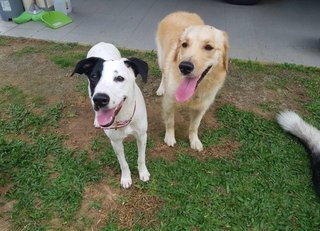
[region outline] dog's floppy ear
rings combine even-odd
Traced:
[[[147,82],[148,68],[148,64],[144,61],[140,59],[136,58],[129,58],[123,62],[127,65],[127,66],[132,68],[134,72],[134,73],[136,77],[139,73],[141,75],[142,79],[145,83]]]
[[[224,47],[223,62],[224,67],[227,72],[228,70],[228,59],[229,47],[228,36],[226,32],[223,32],[224,40]]]
[[[92,71],[97,62],[101,60],[101,61],[105,61],[103,59],[95,57],[91,57],[82,60],[78,62],[72,74],[70,75],[72,76],[76,73],[81,74],[85,73],[88,77]]]
[[[174,57],[173,61],[176,62],[177,62],[178,58],[178,54],[181,47],[181,39],[179,39],[179,41],[175,49],[174,56]]]

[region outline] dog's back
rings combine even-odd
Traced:
[[[157,31],[156,37],[156,41],[158,53],[158,61],[161,70],[163,68],[166,57],[172,49],[176,47],[180,37],[184,30],[188,27],[194,25],[204,25],[203,21],[197,14],[185,12],[175,12],[170,14],[163,19],[159,24]]]

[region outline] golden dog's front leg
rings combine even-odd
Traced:
[[[174,146],[176,142],[175,138],[174,123],[174,118],[175,108],[174,101],[169,97],[164,97],[163,100],[163,115],[165,126],[165,136],[164,141],[167,145],[172,147]]]
[[[164,79],[165,77],[163,73],[162,75],[161,82],[156,92],[157,96],[162,96],[164,93],[165,92],[164,87]]]
[[[190,145],[192,149],[194,149],[198,151],[202,151],[203,150],[203,146],[198,136],[198,129],[201,121],[206,111],[206,109],[194,110],[191,109],[190,114],[190,118],[189,135]]]

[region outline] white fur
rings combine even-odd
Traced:
[[[87,58],[94,57],[98,57],[103,59],[107,61],[110,60],[117,60],[121,59],[121,55],[119,51],[113,44],[102,42],[96,44],[88,51],[87,56]],[[100,127],[97,120],[97,114],[95,111],[94,126],[94,127],[98,128]],[[88,89],[89,97],[91,97],[91,91],[89,86],[88,84]]]
[[[105,58],[110,57],[110,61],[104,62],[103,67],[102,75],[95,89],[93,96],[98,93],[106,93],[110,98],[111,107],[118,105],[125,96],[126,98],[121,109],[116,117],[116,121],[127,120],[133,115],[131,122],[126,127],[115,129],[109,129],[105,128],[104,131],[111,141],[111,143],[116,154],[121,168],[121,186],[124,188],[128,188],[132,185],[131,173],[124,154],[123,139],[132,134],[137,139],[138,155],[138,168],[140,179],[145,182],[149,180],[150,175],[145,163],[145,154],[147,138],[147,114],[145,102],[141,92],[135,81],[135,76],[133,70],[124,64],[124,59],[120,59],[120,52],[113,49],[116,49],[112,44],[100,43],[89,50],[90,56]],[[122,75],[126,80],[120,83],[113,80],[116,75]],[[133,116],[135,104],[136,108]]]
[[[277,116],[277,120],[281,127],[286,131],[296,136],[308,144],[309,147],[314,151],[320,151],[320,131],[316,128],[309,124],[304,121],[299,115],[292,111],[284,111],[286,112],[282,112]]]
[[[110,60],[116,60],[121,59],[121,55],[119,51],[113,44],[102,42],[95,44],[87,53],[87,58],[92,57],[98,57],[103,59],[107,61]]]

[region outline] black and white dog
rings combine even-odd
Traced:
[[[112,44],[104,43],[98,43],[88,51],[87,58],[78,62],[73,73],[84,74],[88,77],[89,83],[89,94],[95,113],[95,125],[102,128],[111,141],[112,146],[117,156],[121,169],[121,187],[128,188],[132,185],[131,173],[124,154],[123,139],[129,135],[133,135],[137,139],[138,153],[138,168],[140,179],[145,182],[149,180],[150,175],[145,163],[145,154],[147,138],[147,115],[145,102],[142,94],[138,86],[135,81],[135,77],[140,74],[145,83],[147,80],[148,66],[146,62],[136,58],[121,58],[120,53]]]
[[[299,138],[304,145],[307,149],[310,156],[310,161],[312,172],[312,179],[316,193],[320,198],[320,132],[318,129],[307,123],[297,114],[291,111],[286,111],[281,113],[277,116],[277,120],[281,127],[286,131]]]

